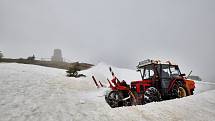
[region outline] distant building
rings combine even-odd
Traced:
[[[52,57],[51,56],[51,61],[59,62],[63,62],[63,60],[62,53],[60,49],[54,49],[54,53]]]

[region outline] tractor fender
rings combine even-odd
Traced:
[[[175,80],[171,81],[170,85],[168,87],[168,92],[172,90],[172,89],[175,85],[177,81],[181,82],[183,85],[184,87],[185,83],[185,81],[183,80],[173,79]],[[186,87],[187,86],[185,86],[185,87]],[[186,89],[187,91],[187,88]]]

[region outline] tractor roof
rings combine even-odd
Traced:
[[[143,67],[147,65],[154,64],[159,64],[168,65],[166,64],[171,65],[176,65],[178,64],[174,64],[169,61],[163,62],[159,60],[154,60],[148,59],[143,61],[142,62],[141,60],[137,66],[137,68],[139,68]]]

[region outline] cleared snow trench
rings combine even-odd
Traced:
[[[159,120],[163,121],[182,120],[191,120],[195,121],[198,120],[211,121],[215,119],[215,84],[198,82],[197,85],[196,95],[191,96],[180,99],[166,101],[139,106],[134,106],[111,109],[106,103],[103,96],[106,89],[96,89],[91,77],[92,74],[96,76],[100,81],[106,82],[106,77],[112,78],[108,70],[109,65],[104,64],[102,63],[88,70],[81,72],[88,76],[85,78],[69,78],[65,76],[65,70],[51,68],[33,65],[29,65],[12,63],[0,63],[0,121],[53,121],[77,121],[81,120],[98,121],[117,121],[121,120],[128,121],[139,121],[150,120],[155,121]],[[113,69],[120,78],[131,81],[139,79],[139,74],[132,70],[124,69],[113,67]]]

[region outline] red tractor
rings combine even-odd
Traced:
[[[173,64],[168,61],[164,63],[162,63],[159,61],[149,60],[149,59],[138,63],[137,70],[140,73],[142,80],[138,81],[134,81],[129,85],[124,81],[120,82],[114,74],[111,68],[110,69],[111,72],[114,78],[110,81],[109,82],[111,90],[106,94],[105,99],[106,101],[112,108],[124,106],[139,105],[145,104],[147,103],[160,101],[169,99],[180,98],[191,95],[193,95],[193,90],[194,92],[195,85],[194,81],[186,79],[185,74],[181,74],[180,70],[178,66],[178,65]]]

